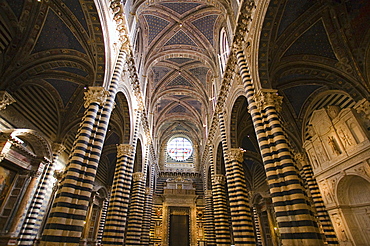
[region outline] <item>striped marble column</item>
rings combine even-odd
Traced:
[[[101,245],[102,241],[103,233],[106,219],[107,215],[108,206],[109,202],[109,198],[106,198],[103,203],[100,219],[98,232],[97,235],[97,245]]]
[[[121,49],[118,55],[115,67],[109,87],[108,91],[101,87],[90,87],[85,94],[85,112],[73,146],[70,155],[66,169],[61,182],[60,188],[57,194],[50,213],[42,238],[40,245],[76,245],[80,240],[85,223],[86,215],[96,173],[108,126],[111,113],[114,107],[114,101],[116,96],[118,85],[126,58],[126,49]]]
[[[146,186],[145,195],[146,195],[145,200],[144,212],[143,221],[143,228],[140,243],[141,241],[141,245],[149,245],[150,239],[150,228],[152,219],[153,203],[153,199],[154,181],[155,169],[154,165],[151,165],[150,168],[149,182],[149,186],[147,188]]]
[[[96,145],[93,137],[96,132],[96,120],[101,109],[101,105],[105,102],[107,93],[103,88],[97,87],[93,87],[86,93],[85,102],[86,110],[75,143],[75,145],[71,153],[67,167],[62,179],[60,187],[52,207],[42,238],[41,245],[74,245],[80,241],[93,184],[100,155],[100,145]]]
[[[225,180],[225,176],[221,174],[215,174],[215,164],[213,160],[213,149],[214,148],[210,147],[209,152],[209,159],[211,172],[212,182],[212,189],[214,216],[215,231],[216,237],[216,242],[218,246],[227,246],[231,245],[231,240],[229,218],[229,213],[228,209],[226,192],[225,185],[226,185]]]
[[[263,245],[262,240],[261,229],[260,222],[258,216],[257,210],[254,206],[253,209],[253,213],[255,229],[256,239],[256,246],[261,246]]]
[[[133,180],[131,196],[131,200],[129,208],[129,217],[127,227],[126,237],[125,241],[125,245],[129,246],[134,245],[141,245],[140,241],[141,237],[142,230],[143,214],[145,191],[145,180],[146,176],[145,173],[139,172],[135,172],[133,175]]]
[[[105,226],[103,234],[103,245],[122,245],[124,241],[124,236],[127,219],[131,185],[132,179],[134,160],[138,135],[139,124],[141,119],[141,111],[136,111],[136,118],[134,126],[134,131],[132,139],[132,144],[117,145],[117,157],[118,155],[112,189]]]
[[[131,158],[134,147],[129,144],[122,144],[117,146],[117,158],[115,172],[113,180],[112,190],[106,217],[102,241],[104,245],[123,245],[124,240],[124,236],[130,193],[130,185],[127,185],[127,181],[128,177],[126,176],[129,163],[128,164],[128,159]]]
[[[314,204],[313,204],[317,214],[318,219],[322,229],[327,245],[338,245],[339,243],[337,238],[335,232],[334,228],[324,203],[317,183],[312,170],[311,166],[307,160],[304,155],[299,153],[295,155],[295,159],[301,164],[302,175],[309,190]]]
[[[266,93],[262,91],[256,94],[244,53],[242,48],[236,46],[236,52],[237,62],[247,98],[249,111],[251,115],[255,131],[266,171],[267,180],[270,190],[282,243],[284,245],[323,245],[324,243],[321,237],[318,226],[315,220],[313,212],[303,188],[302,183],[295,165],[277,113],[278,105],[276,104],[280,99],[274,90]]]
[[[44,169],[34,195],[32,201],[21,230],[18,241],[18,245],[34,245],[34,241],[36,238],[46,212],[47,207],[49,200],[51,196],[54,185],[54,180],[53,176],[55,168],[55,164],[56,160],[61,153],[65,150],[64,146],[60,144],[53,144],[53,158],[51,162],[46,164],[48,165]]]
[[[145,216],[144,211],[145,211],[146,195],[145,191],[146,179],[148,170],[149,150],[149,145],[146,145],[144,161],[143,172],[138,172],[133,174],[133,182],[131,196],[131,201],[129,207],[129,216],[125,241],[125,245],[142,245],[141,238],[143,230],[143,225]]]
[[[214,215],[213,211],[214,211],[212,195],[212,191],[206,189],[205,194],[205,198],[206,206],[204,214],[205,222],[204,229],[205,227],[205,235],[207,243],[208,246],[216,246],[215,224],[214,221]]]
[[[226,180],[224,175],[220,174],[216,174],[214,177],[214,186],[212,190],[214,199],[214,210],[215,222],[216,238],[216,242],[218,246],[231,246],[230,230],[229,219],[229,214],[227,206],[226,187],[225,189],[226,184]]]
[[[230,169],[231,169],[231,174],[233,178],[230,182],[227,176],[229,195],[230,209],[234,240],[234,245],[256,245],[255,239],[254,230],[250,205],[245,176],[242,164],[244,160],[243,156],[244,152],[237,148],[231,148],[228,153]]]
[[[225,161],[227,186],[229,195],[230,209],[234,242],[235,245],[255,245],[255,239],[252,219],[244,172],[242,165],[243,161],[243,152],[239,149],[234,148],[229,150],[227,144],[226,132],[224,114],[221,112],[218,113],[222,144],[224,157]]]

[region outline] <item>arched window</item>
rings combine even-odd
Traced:
[[[220,34],[220,53],[219,55],[221,72],[223,73],[225,71],[227,59],[230,51],[229,44],[226,31],[225,28],[222,28]]]

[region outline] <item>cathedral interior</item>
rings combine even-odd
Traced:
[[[0,0],[0,245],[66,245],[237,246],[247,245],[270,246],[318,246],[322,245],[363,246],[370,244],[370,0],[72,0]]]

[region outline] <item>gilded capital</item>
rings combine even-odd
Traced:
[[[216,174],[215,176],[214,174],[214,180],[215,184],[225,184],[225,182],[226,180],[224,175],[220,174]]]
[[[87,108],[88,108],[91,103],[99,103],[97,104],[102,105],[104,104],[109,93],[104,87],[89,87],[89,88],[85,93],[84,101],[85,99],[84,107]]]
[[[134,173],[133,174],[133,181],[135,182],[140,181],[144,181],[145,175],[144,173],[140,172],[136,172]]]
[[[280,112],[282,108],[281,106],[283,97],[278,95],[277,90],[269,89],[261,89],[254,95],[254,99],[256,103],[260,110],[261,110],[268,106],[274,106],[278,112]]]
[[[234,160],[238,161],[239,162],[243,162],[244,158],[243,153],[244,155],[244,151],[238,148],[231,148],[228,153],[229,157],[231,161]]]
[[[117,157],[120,157],[124,155],[128,156],[129,155],[133,152],[134,148],[132,145],[128,144],[121,144],[116,146],[117,150]]]
[[[6,105],[7,106],[17,101],[6,91],[0,91],[0,110],[6,109]]]

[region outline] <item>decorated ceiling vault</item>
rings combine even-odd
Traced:
[[[141,245],[164,246],[261,245],[265,246],[292,245],[367,245],[370,240],[368,229],[370,225],[370,102],[370,3],[365,0],[275,0],[176,0],[0,0],[0,245]]]

